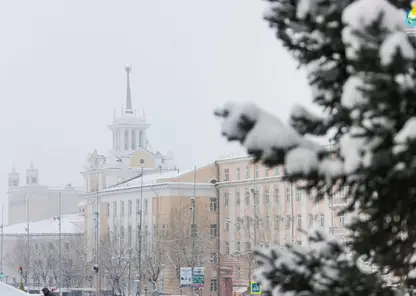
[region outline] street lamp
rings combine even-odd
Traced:
[[[62,280],[62,245],[61,241],[62,237],[61,224],[61,204],[62,200],[61,196],[61,192],[59,192],[59,216],[55,216],[54,219],[55,220],[58,222],[59,230],[59,295],[62,296],[63,281]]]
[[[3,250],[4,232],[4,204],[2,204],[2,210],[1,227],[1,242],[0,259],[0,273],[1,277],[0,280],[3,281],[3,275],[4,277],[3,270]]]
[[[141,276],[142,272],[141,271],[142,251],[142,222],[143,194],[143,180],[144,160],[140,158],[141,171],[141,175],[140,196],[140,207],[138,212],[139,224],[138,234],[139,234],[138,261],[138,273],[139,271],[138,277],[136,291],[136,296],[140,296],[141,292]]]

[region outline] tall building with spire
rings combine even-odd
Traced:
[[[80,188],[76,188],[70,184],[66,184],[61,186],[53,186],[41,185],[39,177],[39,170],[32,161],[26,171],[25,175],[21,183],[20,175],[14,166],[12,170],[8,175],[8,212],[8,225],[15,224],[39,221],[45,219],[51,218],[59,213],[59,196],[61,196],[62,201],[61,214],[67,214],[78,212],[78,205],[81,200],[80,193],[82,192]]]
[[[112,141],[111,148],[106,154],[100,154],[95,150],[89,154],[82,173],[84,177],[84,185],[85,193],[101,190],[135,177],[141,174],[142,166],[144,174],[174,170],[175,166],[173,160],[173,156],[170,152],[166,155],[152,149],[147,135],[147,131],[150,127],[143,109],[138,114],[133,107],[132,95],[130,83],[132,66],[126,64],[125,68],[126,76],[126,90],[125,107],[121,112],[120,116],[114,116],[113,120],[109,127],[111,134]]]

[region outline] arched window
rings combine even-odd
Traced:
[[[127,128],[125,131],[125,150],[128,150],[129,145],[128,144],[129,134]]]
[[[132,129],[132,150],[135,150],[136,148],[136,130]]]

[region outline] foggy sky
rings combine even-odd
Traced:
[[[7,175],[15,163],[24,183],[25,170],[32,160],[40,170],[40,183],[50,185],[65,184],[82,185],[81,171],[87,155],[95,149],[105,154],[112,146],[111,134],[107,127],[113,119],[113,109],[117,108],[118,116],[125,101],[125,64],[132,64],[131,82],[133,107],[137,109],[143,107],[151,125],[148,135],[152,148],[162,152],[173,151],[177,164],[182,167],[206,164],[224,154],[241,151],[237,145],[230,145],[220,136],[218,120],[212,116],[213,109],[228,100],[254,101],[286,120],[291,105],[295,102],[309,102],[310,96],[304,73],[297,70],[295,63],[274,37],[274,33],[262,19],[265,1],[257,0],[175,0],[127,1],[93,0],[85,1],[27,0],[2,2],[0,8],[1,52],[0,56],[1,144],[0,189],[4,194],[0,195],[4,200],[7,189]]]

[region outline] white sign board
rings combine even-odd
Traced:
[[[180,287],[188,287],[192,286],[192,268],[190,267],[181,267],[180,270]]]

